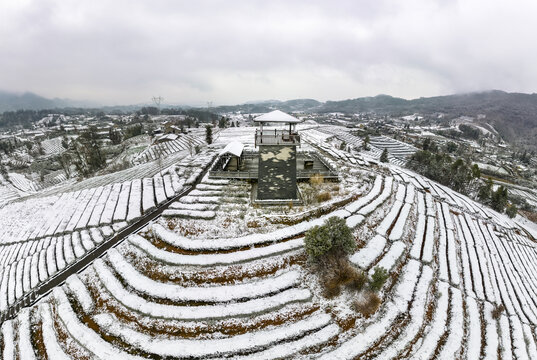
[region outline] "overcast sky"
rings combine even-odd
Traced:
[[[523,92],[537,92],[537,1],[459,0],[406,0],[240,1],[80,0],[76,1],[20,0],[0,0],[0,89],[10,91],[31,91],[43,96],[88,100],[110,105],[149,102],[152,96],[161,95],[166,103],[202,105],[211,100],[214,105],[242,103],[250,100],[312,98],[324,101],[385,94],[408,98],[493,89]]]

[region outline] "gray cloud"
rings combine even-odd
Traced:
[[[322,100],[348,98],[384,93],[408,98],[496,88],[511,91],[534,92],[537,85],[537,47],[532,40],[537,28],[533,17],[537,10],[537,3],[530,1],[473,0],[457,1],[440,0],[324,1],[125,1],[2,0],[0,8],[0,88],[17,91],[29,90],[45,96],[92,100],[108,104],[146,102],[154,95],[162,95],[168,102],[201,104],[210,99],[216,104],[237,103],[253,99],[310,97]]]

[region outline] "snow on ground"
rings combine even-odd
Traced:
[[[34,196],[21,201],[9,203],[0,209],[0,265],[6,278],[0,286],[0,312],[6,311],[17,302],[22,301],[43,283],[86,255],[133,221],[152,212],[156,206],[161,204],[184,188],[179,181],[172,180],[180,173],[184,176],[195,173],[208,166],[213,157],[202,152],[199,157],[183,160],[154,177],[138,179],[91,188],[65,192],[56,195]]]
[[[490,171],[492,171],[499,174],[505,175],[509,175],[509,174],[504,168],[496,166],[489,164],[482,163],[478,162],[473,163],[478,165],[480,169],[484,169]]]
[[[0,355],[4,358],[39,358],[46,354],[49,359],[91,358],[138,359],[155,357],[230,358],[246,359],[299,358],[350,359],[359,358],[400,359],[503,358],[532,358],[536,357],[537,295],[537,248],[531,224],[509,218],[395,164],[377,164],[364,155],[326,145],[333,137],[348,134],[342,127],[320,128],[304,130],[307,140],[343,173],[340,184],[323,184],[319,190],[332,192],[332,200],[298,206],[255,207],[249,204],[251,186],[237,181],[217,181],[206,177],[190,193],[171,204],[165,215],[115,247],[35,304],[1,325]],[[27,292],[99,245],[121,228],[181,190],[203,163],[193,160],[176,163],[157,175],[111,182],[95,181],[96,186],[13,202],[0,209],[0,312],[4,312]],[[377,266],[387,269],[390,276],[378,293],[380,307],[368,318],[355,310],[354,301],[364,301],[368,294],[343,287],[340,294],[328,299],[304,252],[304,233],[333,215],[341,217],[350,225],[358,247],[350,257],[351,263],[371,276]],[[213,154],[230,139],[252,143],[253,127],[218,130]],[[44,339],[43,347],[32,340],[38,335]]]

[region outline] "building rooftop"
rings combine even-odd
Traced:
[[[230,143],[229,143],[225,148],[221,150],[220,155],[222,155],[228,153],[233,155],[239,157],[241,156],[244,148],[244,144],[238,141],[234,141]]]
[[[279,110],[277,110],[264,114],[254,118],[253,122],[268,123],[299,123],[303,121]]]
[[[159,141],[173,141],[180,137],[178,136],[180,135],[172,134],[166,134],[161,136],[156,139],[157,143]]]

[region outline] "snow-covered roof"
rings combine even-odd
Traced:
[[[230,143],[229,143],[225,148],[221,150],[220,155],[224,154],[229,153],[235,156],[240,157],[242,153],[244,148],[244,144],[238,141],[234,141]]]
[[[175,134],[168,134],[161,136],[158,139],[157,137],[157,141],[169,140],[171,141],[176,140],[179,136]]]
[[[255,122],[264,122],[285,123],[299,123],[303,121],[279,110],[276,110],[259,116],[255,118],[254,119]]]

